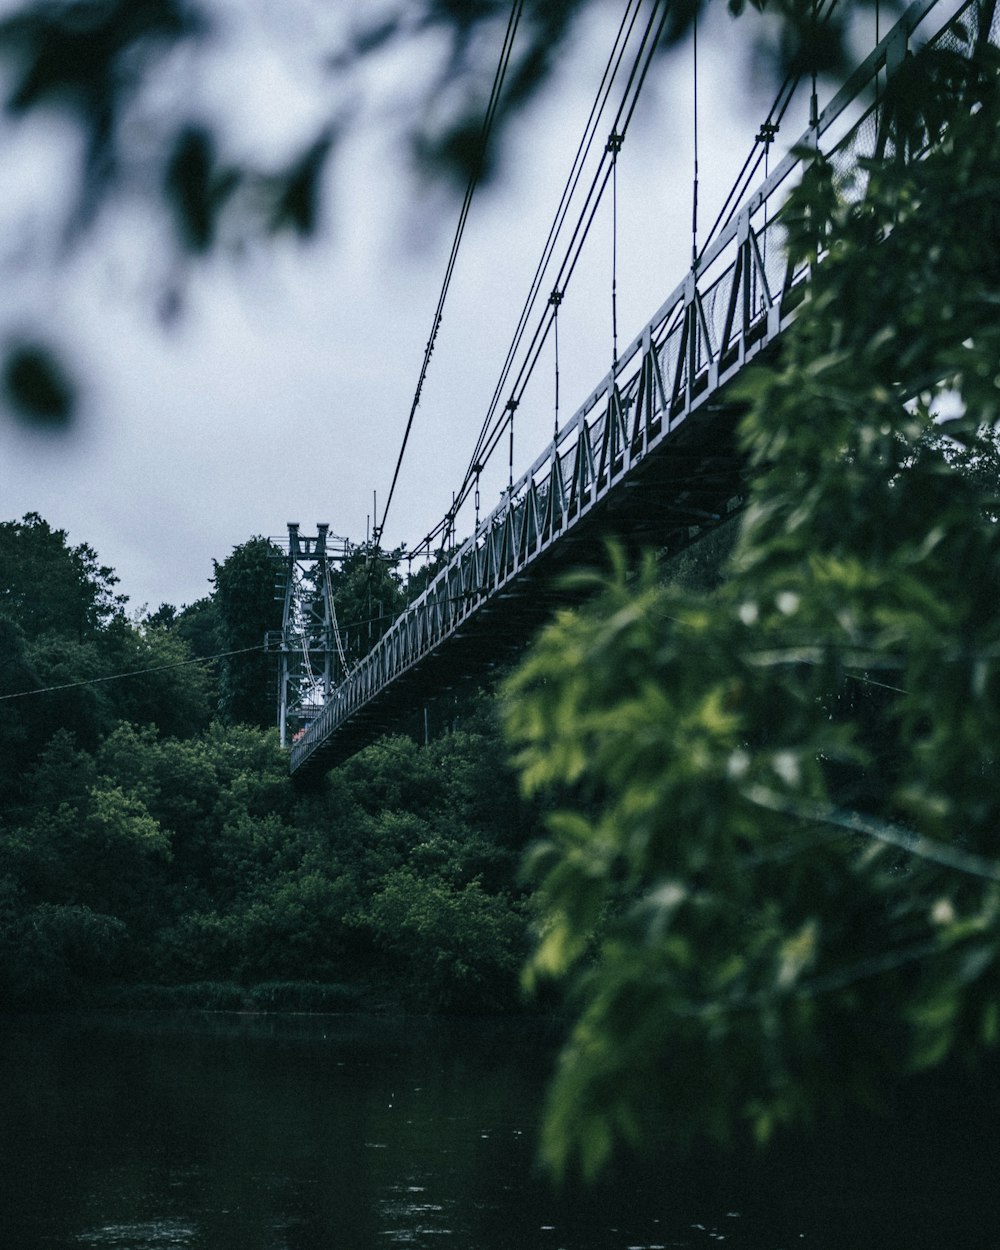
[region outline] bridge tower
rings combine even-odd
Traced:
[[[330,573],[331,565],[347,555],[348,540],[330,534],[328,523],[318,524],[316,536],[303,536],[298,523],[288,523],[287,551],[276,544],[275,559],[283,564],[281,576],[276,580],[276,597],[283,601],[282,630],[268,633],[266,649],[278,652],[277,719],[282,748],[301,736],[319,713],[338,683],[347,675],[349,668],[336,616]]]

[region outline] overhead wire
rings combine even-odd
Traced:
[[[226,651],[205,657],[199,656],[166,664],[108,674],[86,679],[44,687],[40,687],[10,693],[0,694],[0,701],[6,701],[100,684],[132,677],[141,676],[198,664],[206,664],[228,657],[262,651],[266,649],[264,643],[255,646]]]

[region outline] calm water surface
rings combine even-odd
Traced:
[[[137,1016],[0,1018],[0,1249],[13,1250],[389,1250],[395,1246],[449,1250],[633,1250],[721,1246],[739,1250],[989,1250],[1000,1245],[1000,1159],[997,1087],[934,1088],[887,1122],[848,1125],[764,1155],[678,1151],[659,1141],[642,1161],[627,1161],[598,1189],[554,1191],[534,1167],[534,1132],[552,1044],[529,1027],[482,1022],[447,1025],[341,1017]]]

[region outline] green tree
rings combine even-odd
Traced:
[[[26,644],[26,655],[37,680],[38,693],[25,697],[23,703],[29,708],[33,729],[32,755],[43,746],[55,731],[63,728],[75,735],[84,746],[92,749],[114,722],[110,686],[100,679],[108,672],[99,637],[80,642],[73,637],[50,632]]]
[[[117,950],[123,940],[125,925],[113,917],[96,913],[84,906],[39,904],[26,908],[19,905],[16,888],[7,880],[0,879],[0,1009],[8,1010],[72,1004],[78,1000],[85,987],[107,980],[113,972]]]
[[[590,1175],[605,1163],[617,1138],[638,1139],[648,1109],[657,1106],[679,1131],[738,1132],[743,1125],[765,1140],[781,1123],[810,1120],[852,1098],[875,1099],[898,1074],[995,1047],[1000,1039],[1000,797],[995,778],[1000,749],[1000,542],[994,462],[1000,405],[1000,325],[994,311],[1000,294],[1000,92],[996,51],[984,45],[969,62],[945,55],[915,58],[896,83],[897,152],[930,149],[918,160],[873,162],[863,197],[817,160],[785,213],[792,258],[818,260],[807,302],[783,343],[781,363],[747,380],[743,443],[756,476],[726,582],[712,595],[664,585],[651,562],[631,577],[619,557],[591,609],[559,615],[509,686],[508,722],[529,792],[555,787],[568,801],[533,860],[539,883],[539,940],[529,975],[570,977],[578,1013],[550,1093],[543,1152],[558,1171],[577,1160]],[[945,395],[954,415],[935,438],[934,406]]]
[[[281,574],[280,551],[269,539],[257,536],[236,547],[227,559],[214,565],[214,601],[218,617],[217,637],[224,657],[221,662],[220,691],[220,711],[228,722],[267,727],[275,722],[275,675],[273,661],[264,651],[265,633],[281,627],[280,585],[279,580]]]
[[[218,826],[216,811],[222,789],[203,740],[189,739],[183,741],[159,735],[152,725],[137,727],[124,721],[102,743],[94,761],[102,776],[144,806],[157,825],[169,834],[171,858],[171,879],[194,889],[195,882],[209,883],[217,852]]]
[[[525,940],[523,920],[505,897],[485,891],[477,878],[458,888],[437,876],[420,875],[406,866],[388,873],[371,902],[367,918],[378,944],[390,960],[406,1003],[421,1010],[472,1013],[511,1007],[517,969],[523,960]]]
[[[213,596],[207,596],[181,608],[175,615],[170,624],[191,647],[193,654],[202,658],[214,657],[220,649],[218,609]]]
[[[36,513],[29,513],[19,522],[0,523],[0,626],[7,640],[4,668],[0,671],[0,693],[7,695],[8,714],[1,738],[24,768],[57,728],[66,728],[91,748],[122,719],[156,724],[168,733],[189,735],[206,726],[211,711],[204,668],[195,664],[180,621],[170,629],[151,618],[128,619],[123,611],[124,598],[116,593],[117,577],[88,544],[70,545],[65,531],[54,528]],[[4,776],[14,782],[22,770],[14,767]]]
[[[402,557],[401,550],[386,552],[373,542],[352,546],[347,555],[331,573],[331,584],[339,627],[349,659],[359,659],[369,651],[388,629],[405,604],[406,599],[399,567]]]
[[[138,724],[151,724],[167,735],[187,738],[205,728],[214,710],[210,701],[211,684],[204,665],[199,663],[179,631],[154,624],[140,614],[130,621],[120,617],[98,639],[100,674],[112,679],[97,682],[91,694],[103,711],[102,733],[110,732],[116,722],[123,720]]]
[[[33,721],[31,704],[16,696],[41,684],[27,657],[24,632],[13,622],[0,615],[0,695],[13,696],[4,700],[0,717],[0,798],[6,798],[16,791],[16,780],[33,752],[33,740],[39,731]]]
[[[84,643],[121,614],[124,599],[113,590],[119,580],[111,568],[100,565],[96,552],[86,544],[70,546],[66,531],[52,528],[38,513],[27,513],[21,521],[0,522],[0,613],[17,623],[30,638],[53,633]]]

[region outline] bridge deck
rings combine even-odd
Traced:
[[[558,435],[378,643],[341,684],[290,753],[292,773],[337,763],[388,729],[430,692],[446,689],[464,674],[487,671],[521,648],[564,595],[557,585],[560,571],[600,561],[602,540],[613,535],[628,544],[680,550],[694,534],[726,518],[744,490],[744,472],[734,439],[741,409],[732,396],[733,384],[749,364],[777,351],[780,337],[807,292],[808,272],[790,270],[781,245],[780,205],[801,169],[800,150],[822,150],[844,171],[886,147],[876,106],[857,107],[881,70],[891,73],[935,0],[917,0],[845,84],[819,118],[706,251]],[[950,27],[938,35],[963,50],[963,35]]]

